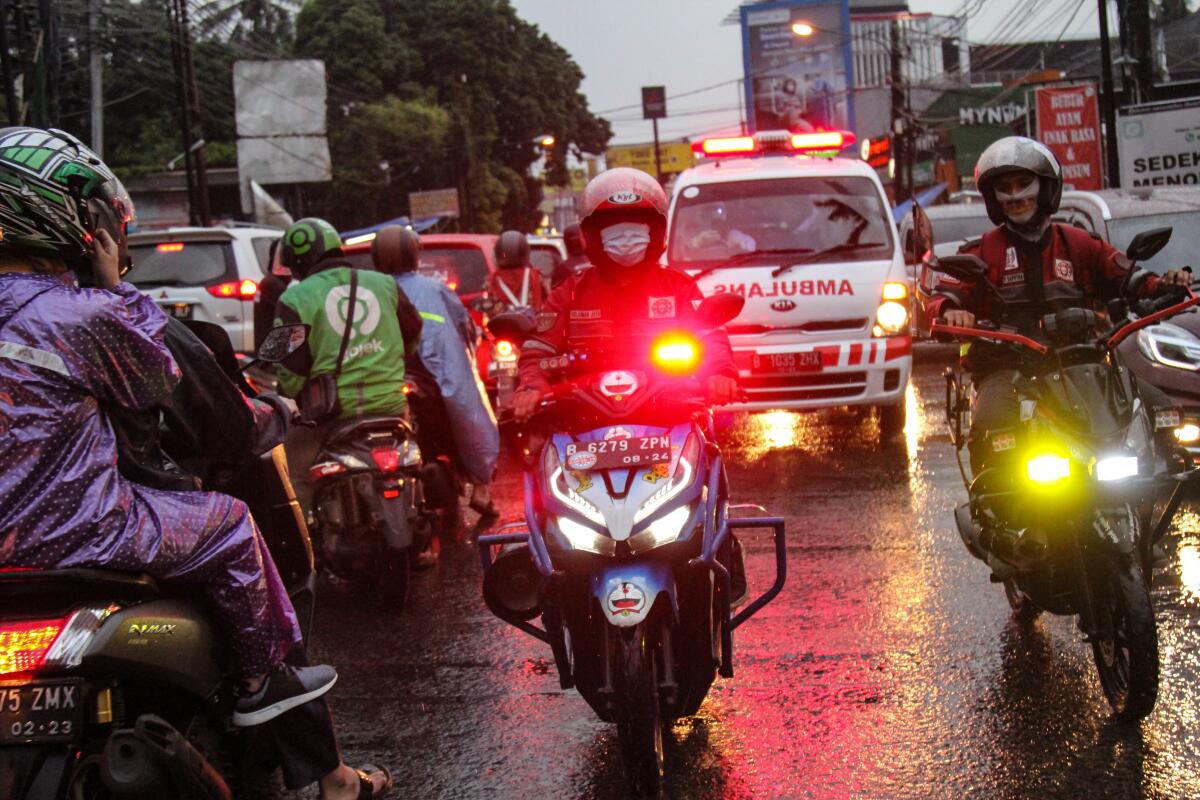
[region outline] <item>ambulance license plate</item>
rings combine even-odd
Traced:
[[[822,367],[821,354],[815,351],[806,352],[776,353],[754,353],[751,360],[751,371],[757,374],[785,374],[820,371]]]

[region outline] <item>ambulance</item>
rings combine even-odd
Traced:
[[[876,408],[884,436],[897,434],[905,424],[905,395],[912,368],[909,292],[902,250],[887,198],[875,170],[859,159],[836,156],[853,142],[853,134],[834,132],[791,133],[784,131],[699,141],[694,146],[702,160],[678,176],[672,194],[666,262],[693,275],[705,296],[729,291],[746,297],[743,313],[727,326],[747,401],[735,407],[740,410],[809,409],[851,405]]]

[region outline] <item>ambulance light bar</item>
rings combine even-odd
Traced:
[[[699,155],[706,157],[719,157],[772,154],[822,154],[835,155],[844,148],[854,144],[855,138],[854,133],[842,131],[817,131],[791,134],[786,131],[766,131],[750,136],[724,137],[703,139],[693,144],[693,150]]]

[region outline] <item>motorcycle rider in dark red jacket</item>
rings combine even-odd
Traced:
[[[1115,298],[1132,265],[1125,255],[1098,236],[1075,227],[1050,221],[1060,204],[1063,186],[1062,171],[1053,153],[1041,143],[1024,137],[1006,137],[987,147],[975,168],[975,182],[985,202],[989,218],[998,226],[973,242],[968,242],[960,252],[978,256],[987,264],[989,280],[998,288],[1007,305],[1001,306],[983,287],[959,282],[942,274],[926,307],[926,318],[961,327],[974,327],[977,318],[1016,328],[1019,333],[1041,340],[1039,325],[1042,316],[1067,307],[1090,307],[1097,301]],[[964,361],[977,391],[969,442],[972,468],[977,474],[989,460],[986,445],[989,433],[1017,427],[1020,410],[1014,382],[1021,377],[1010,350],[1000,345],[974,341]],[[1127,294],[1131,297],[1152,297],[1170,284],[1187,285],[1192,280],[1189,272],[1174,270],[1160,277],[1138,268],[1130,278]],[[1151,405],[1162,394],[1151,385],[1139,384],[1139,390]]]
[[[537,331],[523,343],[519,364],[519,387],[512,400],[514,416],[521,423],[532,415],[551,383],[541,364],[551,355],[602,351],[620,361],[623,347],[629,348],[628,364],[644,359],[644,345],[631,332],[675,321],[689,322],[703,297],[693,280],[683,272],[661,266],[658,260],[665,248],[668,199],[661,186],[649,174],[628,167],[606,171],[591,181],[584,190],[581,206],[581,226],[588,258],[593,267],[565,280],[549,296],[537,317]],[[704,362],[701,374],[710,403],[717,406],[731,403],[738,392],[737,374],[727,333],[720,328],[703,336]],[[740,545],[734,539],[733,587],[735,602],[745,595],[746,585]]]

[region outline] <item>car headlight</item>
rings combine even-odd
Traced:
[[[1033,482],[1043,484],[1053,484],[1070,476],[1070,460],[1064,457],[1052,454],[1043,454],[1034,457],[1026,462],[1026,471],[1028,479]]]
[[[650,523],[645,530],[629,538],[629,546],[634,553],[642,552],[656,547],[674,542],[678,539],[684,531],[684,527],[692,515],[692,505],[685,505],[677,508]]]
[[[560,516],[555,519],[559,529],[574,549],[604,555],[615,555],[615,543],[612,539],[602,535],[585,525],[568,517]]]
[[[1123,480],[1137,475],[1139,467],[1137,456],[1108,456],[1098,460],[1096,464],[1095,473],[1098,480],[1103,482]]]
[[[1194,371],[1200,370],[1200,339],[1184,328],[1167,323],[1160,324],[1141,330],[1138,335],[1138,348],[1148,360],[1167,366]]]
[[[876,315],[877,328],[877,335],[894,335],[903,332],[908,322],[909,314],[907,306],[900,302],[890,300],[881,303],[878,307]]]

